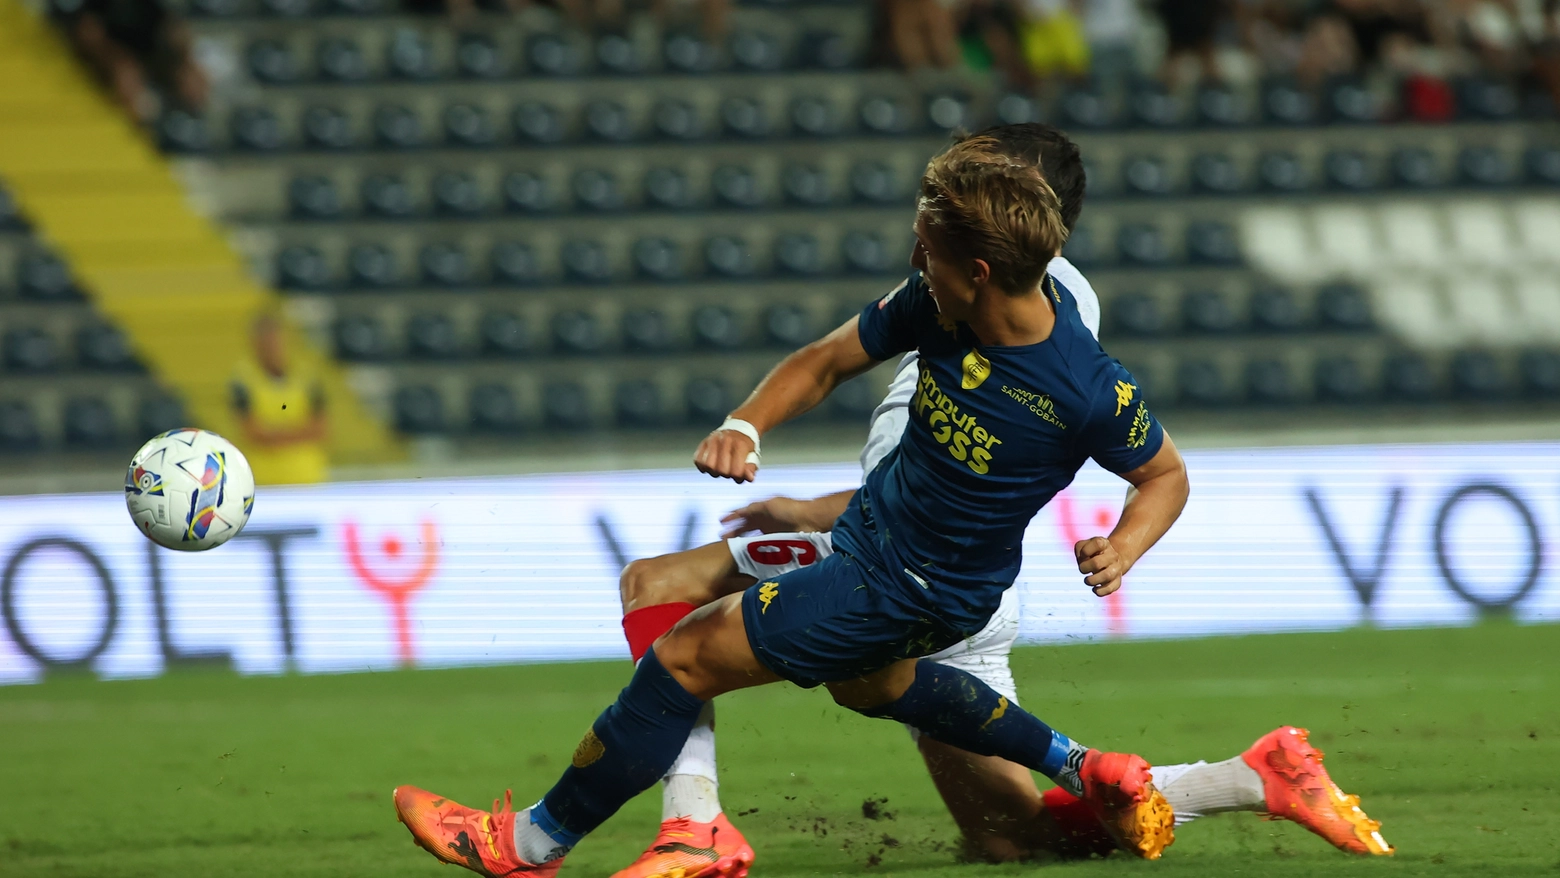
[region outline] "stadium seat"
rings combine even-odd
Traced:
[[[1280,359],[1270,358],[1261,358],[1247,362],[1244,373],[1246,397],[1249,402],[1260,405],[1281,405],[1294,403],[1300,395],[1288,363]]]
[[[473,266],[464,249],[459,244],[448,242],[434,242],[423,246],[419,253],[418,263],[423,281],[432,285],[450,287],[465,285],[473,280]]]
[[[53,337],[39,329],[30,327],[16,327],[7,331],[4,336],[4,358],[6,367],[9,371],[24,373],[38,373],[55,371],[61,364],[60,353]]]
[[[403,27],[396,29],[386,49],[389,72],[395,77],[412,80],[426,80],[436,76],[433,48],[427,37],[413,29]]]
[[[79,294],[68,266],[58,257],[48,251],[33,251],[20,258],[16,270],[16,278],[21,298],[38,301],[64,301],[79,298]]]
[[[1106,98],[1099,92],[1091,88],[1072,88],[1064,92],[1059,102],[1060,109],[1064,122],[1073,127],[1084,129],[1103,129],[1111,126],[1115,122],[1114,114]]]
[[[613,211],[621,209],[624,205],[624,199],[615,175],[608,171],[595,168],[587,168],[578,171],[572,176],[571,187],[575,200],[581,207],[596,211]]]
[[[1044,118],[1044,113],[1037,100],[1031,96],[1016,92],[1008,92],[998,98],[995,106],[996,116],[998,124],[1011,125],[1039,122]]]
[[[573,44],[565,38],[557,34],[544,32],[533,35],[528,39],[525,49],[526,59],[531,69],[546,76],[570,76],[580,73],[584,66],[581,54]]]
[[[1202,333],[1223,334],[1235,331],[1239,326],[1239,318],[1225,295],[1221,291],[1210,289],[1189,290],[1182,298],[1183,325],[1188,331]]]
[[[240,149],[255,151],[272,151],[280,149],[284,143],[282,129],[279,121],[269,108],[262,106],[241,107],[234,111],[229,122],[234,145]]]
[[[882,162],[869,160],[860,162],[853,166],[850,173],[850,185],[858,201],[880,204],[896,203],[900,200],[901,193],[898,179],[891,168]]]
[[[353,245],[349,250],[347,259],[348,281],[352,286],[367,288],[382,288],[392,286],[399,281],[399,270],[394,253],[383,245],[376,243],[359,243]]]
[[[12,452],[35,450],[41,446],[41,436],[36,415],[30,404],[20,400],[0,400],[0,449]]]
[[[1348,355],[1319,358],[1315,365],[1313,378],[1316,396],[1320,402],[1351,403],[1363,401],[1370,396],[1370,390],[1358,360]]]
[[[301,219],[311,220],[334,219],[342,215],[342,204],[340,195],[333,181],[328,178],[317,175],[305,175],[293,179],[289,185],[289,203],[293,215]]]
[[[730,136],[749,139],[759,139],[769,135],[771,127],[765,107],[756,100],[746,97],[731,97],[724,100],[720,107],[720,115],[724,132]]]
[[[652,110],[652,122],[657,135],[663,138],[680,141],[695,140],[705,135],[703,123],[696,108],[688,101],[677,98],[662,98]]]
[[[1145,266],[1156,266],[1166,264],[1170,261],[1169,251],[1162,232],[1157,226],[1148,223],[1132,222],[1122,224],[1118,230],[1117,247],[1123,261],[1131,264]]]
[[[1326,88],[1326,101],[1327,109],[1332,118],[1341,122],[1359,124],[1370,124],[1383,121],[1384,109],[1380,100],[1365,82],[1351,77],[1343,77]]]
[[[1418,402],[1430,400],[1437,395],[1437,380],[1429,364],[1422,355],[1414,353],[1402,353],[1388,357],[1383,366],[1383,381],[1385,394],[1388,401],[1401,402]]]
[[[1108,304],[1113,329],[1122,335],[1147,337],[1159,335],[1165,330],[1166,320],[1158,300],[1151,296],[1130,293],[1113,297]]]
[[[490,256],[492,278],[495,283],[522,286],[537,284],[542,278],[540,263],[532,247],[525,243],[517,241],[500,241],[493,246]]]
[[[1128,106],[1132,122],[1137,125],[1150,128],[1166,129],[1181,125],[1183,110],[1180,101],[1156,81],[1145,81],[1136,85],[1128,96]]]
[[[337,320],[334,331],[337,356],[347,361],[375,361],[387,358],[389,345],[383,327],[377,320],[365,315],[346,315]]]
[[[369,67],[361,46],[351,39],[337,36],[324,38],[316,46],[316,65],[321,78],[338,82],[359,82],[369,78]]]
[[[763,31],[749,30],[740,30],[731,37],[730,44],[730,53],[735,66],[739,69],[754,72],[777,72],[785,66],[786,58],[785,50],[777,36]]]
[[[1306,319],[1296,298],[1289,290],[1279,287],[1263,287],[1253,292],[1250,301],[1250,319],[1252,327],[1256,330],[1274,332],[1293,332],[1305,328]]]
[[[1421,268],[1434,268],[1444,264],[1451,249],[1441,212],[1421,203],[1408,202],[1384,205],[1379,213],[1384,247],[1376,258]]]
[[[152,436],[188,425],[190,421],[183,403],[177,398],[157,393],[140,400],[137,406],[136,415],[137,436]]]
[[[626,348],[636,351],[658,353],[670,350],[674,346],[671,330],[665,315],[655,308],[632,308],[625,311],[621,319],[621,334]]]
[[[1062,255],[1078,267],[1085,268],[1096,266],[1108,261],[1109,254],[1105,253],[1091,227],[1084,225],[1078,225],[1073,230],[1063,248]]]
[[[63,433],[66,446],[73,448],[108,448],[119,444],[120,432],[112,410],[106,401],[95,397],[77,397],[66,401],[63,411]]]
[[[588,395],[581,385],[572,381],[552,381],[545,384],[542,391],[542,406],[544,422],[549,426],[572,430],[584,429],[590,427],[593,419]]]
[[[686,209],[695,206],[697,202],[692,186],[685,173],[675,167],[653,167],[646,173],[643,183],[647,206],[676,210]]]
[[[565,242],[561,251],[561,260],[565,275],[569,280],[588,283],[603,283],[611,280],[612,272],[611,263],[606,250],[600,242],[588,239],[574,239]]]
[[[794,304],[775,304],[766,309],[763,315],[763,325],[766,338],[771,343],[784,348],[795,349],[807,344],[816,338],[810,316],[806,309]]]
[[[1492,121],[1508,121],[1516,118],[1520,109],[1520,99],[1516,88],[1509,82],[1502,79],[1483,76],[1474,76],[1463,79],[1456,84],[1457,105],[1463,116],[1474,119]]]
[[[678,32],[667,35],[663,48],[663,56],[667,66],[670,70],[683,73],[698,74],[708,73],[714,70],[719,60],[719,54],[716,48],[707,41],[692,33]]]
[[[866,423],[882,397],[876,388],[863,377],[858,377],[840,384],[829,396],[828,413],[838,420],[849,422]]]
[[[718,202],[726,206],[748,209],[763,206],[764,197],[757,178],[751,170],[745,167],[730,165],[722,165],[714,169],[711,178],[711,187]]]
[[[1250,115],[1247,105],[1234,90],[1222,84],[1214,84],[1199,88],[1195,98],[1197,121],[1207,125],[1223,127],[1231,127],[1245,124],[1250,121]]]
[[[782,273],[800,276],[809,276],[821,273],[823,269],[822,251],[815,236],[805,233],[784,233],[777,238],[774,247],[774,259],[777,270]]]
[[[511,358],[522,357],[532,352],[532,341],[529,325],[523,317],[506,310],[491,310],[484,313],[479,320],[478,331],[482,353],[489,356]]]
[[[840,71],[854,67],[857,63],[856,54],[849,39],[839,31],[818,29],[805,32],[799,41],[800,53],[800,62],[805,66],[823,70]]]
[[[832,194],[827,176],[813,165],[791,164],[785,167],[781,176],[781,184],[788,201],[794,204],[817,207],[828,205],[832,200]]]
[[[632,258],[636,274],[641,277],[658,281],[670,281],[680,279],[683,274],[681,247],[674,241],[663,237],[649,237],[636,241],[632,249]]]
[[[421,359],[453,359],[460,355],[460,345],[453,321],[446,314],[434,312],[420,312],[409,316],[406,326],[406,349],[409,356]]]
[[[1510,163],[1502,153],[1493,147],[1466,147],[1459,153],[1457,163],[1460,181],[1468,185],[1483,187],[1495,187],[1507,185],[1514,181],[1516,174]]]
[[[1560,397],[1560,352],[1542,349],[1525,350],[1520,354],[1518,364],[1522,380],[1522,385],[1525,392],[1547,397]]]
[[[1243,186],[1240,175],[1233,161],[1228,155],[1220,153],[1202,153],[1193,158],[1190,168],[1191,185],[1195,191],[1211,194],[1234,194],[1240,192]]]
[[[324,258],[316,248],[305,245],[288,245],[279,252],[276,258],[277,282],[281,288],[307,290],[316,290],[324,288],[330,281],[330,270]]]
[[[302,18],[310,16],[314,11],[314,3],[310,0],[260,0],[260,9],[265,14],[281,18]]]
[[[731,409],[730,395],[724,383],[713,378],[693,378],[686,383],[683,394],[688,420],[692,424],[701,426],[705,425],[714,426],[720,423]]]
[[[505,76],[508,72],[497,45],[488,35],[473,33],[465,33],[458,36],[455,54],[456,68],[461,76],[476,79],[495,79]]]
[[[1373,184],[1370,166],[1363,154],[1355,150],[1335,150],[1328,153],[1323,159],[1323,169],[1328,185],[1336,189],[1348,191],[1363,191],[1372,188]]]
[[[365,178],[361,185],[361,199],[365,212],[371,215],[392,219],[401,219],[409,217],[415,212],[415,205],[411,189],[401,178],[384,174],[372,174]]]
[[[723,306],[705,305],[694,309],[691,321],[692,334],[695,341],[700,347],[728,350],[737,348],[743,342],[743,333],[735,315],[730,309]]]
[[[424,385],[398,387],[394,397],[393,405],[397,427],[402,431],[413,434],[435,434],[444,432],[446,428],[443,398],[435,388]]]
[[[1161,196],[1169,194],[1172,190],[1172,181],[1168,167],[1163,158],[1156,156],[1136,156],[1127,159],[1122,168],[1121,177],[1128,194],[1151,196]]]
[[[330,106],[318,105],[309,107],[302,116],[301,126],[304,143],[307,147],[334,150],[347,149],[356,144],[349,119],[341,110]]]
[[[139,365],[124,333],[113,325],[93,323],[80,327],[75,334],[75,347],[77,360],[82,367],[95,370],[119,372],[139,370]]]
[[[730,278],[744,278],[753,275],[755,271],[754,259],[747,242],[739,238],[724,235],[715,237],[707,241],[704,250],[706,267],[714,275]]]
[[[537,144],[554,144],[564,140],[565,130],[562,114],[556,107],[539,101],[526,101],[517,105],[512,115],[512,123],[517,135],[522,141]]]
[[[1277,192],[1298,192],[1306,190],[1310,184],[1309,175],[1294,153],[1280,151],[1265,153],[1260,157],[1257,167],[1257,178],[1262,188]]]
[[[247,57],[250,73],[259,81],[269,84],[285,84],[297,81],[301,75],[301,66],[290,46],[278,40],[264,39],[252,43],[248,48]]]
[[[377,143],[382,146],[399,149],[409,149],[423,145],[423,134],[421,120],[407,107],[397,104],[385,104],[375,109],[373,116],[373,128]]]
[[[521,431],[524,426],[513,389],[509,385],[498,383],[482,383],[473,387],[469,395],[468,407],[471,429],[476,432],[494,434],[513,434]]]
[[[949,133],[971,130],[974,126],[974,110],[968,95],[944,93],[930,95],[926,101],[925,116],[933,128]]]
[[[158,141],[161,148],[169,153],[201,153],[211,148],[211,136],[206,117],[193,114],[180,108],[174,107],[165,111],[158,124]]]
[[[1560,186],[1560,147],[1539,146],[1529,148],[1524,154],[1524,164],[1529,182],[1551,186]]]
[[[1323,326],[1341,330],[1362,331],[1375,327],[1369,296],[1359,287],[1349,282],[1330,283],[1318,290],[1317,297],[1318,316]]]
[[[614,414],[618,425],[633,428],[646,428],[659,426],[665,419],[660,389],[655,382],[643,379],[634,379],[619,383],[614,390]]]
[[[1201,265],[1231,266],[1240,264],[1242,260],[1238,237],[1233,226],[1221,221],[1200,220],[1189,223],[1186,230],[1186,252],[1188,262]]]
[[[864,133],[879,135],[901,135],[910,131],[916,125],[912,112],[905,102],[895,97],[881,96],[869,96],[861,102],[858,114],[859,121]]]
[[[481,214],[486,210],[486,204],[482,188],[470,174],[463,172],[444,171],[437,174],[432,181],[433,204],[436,212],[446,216],[469,217]]]
[[[1497,359],[1487,351],[1458,351],[1453,357],[1450,370],[1453,389],[1459,397],[1477,401],[1490,401],[1503,397],[1508,389],[1508,382]]]
[[[1262,88],[1261,101],[1263,115],[1266,120],[1275,124],[1298,126],[1307,126],[1317,123],[1319,114],[1317,100],[1314,94],[1290,80],[1281,78],[1268,81]]]
[[[1426,148],[1410,147],[1397,150],[1391,157],[1392,180],[1400,187],[1416,189],[1432,188],[1441,184],[1441,175],[1433,155]]]
[[[602,351],[607,345],[600,322],[594,314],[588,311],[571,309],[559,312],[554,315],[551,323],[553,344],[557,350],[567,353],[590,354]]]
[[[603,72],[618,75],[632,75],[642,72],[645,67],[645,61],[634,40],[624,34],[615,32],[608,32],[600,35],[595,41],[594,54],[597,66]]]
[[[800,97],[792,102],[790,109],[791,122],[796,131],[807,136],[820,137],[828,137],[839,133],[839,122],[833,106],[827,99],[819,97]]]
[[[443,115],[444,132],[446,141],[454,145],[475,148],[491,147],[496,141],[497,137],[495,128],[486,110],[478,106],[467,103],[456,103],[445,108]]]
[[[1177,383],[1180,391],[1179,400],[1187,404],[1201,406],[1216,406],[1224,404],[1228,399],[1227,383],[1223,372],[1217,364],[1209,360],[1193,359],[1181,363],[1177,371]]]
[[[887,273],[896,266],[897,256],[889,251],[879,234],[860,231],[849,231],[841,239],[841,253],[843,265],[847,272],[862,274],[880,274]]]
[[[504,204],[509,211],[523,213],[546,213],[554,207],[554,200],[549,183],[545,178],[528,171],[515,171],[505,176],[502,186]]]

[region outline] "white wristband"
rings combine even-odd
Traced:
[[[753,442],[754,448],[747,456],[745,462],[757,466],[760,462],[760,453],[761,443],[759,431],[754,425],[743,419],[729,417],[717,428],[716,432],[727,431],[737,432],[747,437]]]

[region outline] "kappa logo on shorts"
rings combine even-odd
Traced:
[[[758,593],[759,600],[762,605],[760,614],[767,613],[770,604],[778,595],[779,587],[777,582],[770,581],[760,585]]]

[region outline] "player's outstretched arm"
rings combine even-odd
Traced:
[[[1122,475],[1131,485],[1118,523],[1108,537],[1094,537],[1075,544],[1075,554],[1080,572],[1086,574],[1085,582],[1098,596],[1106,596],[1119,589],[1123,576],[1169,529],[1179,516],[1189,496],[1189,485],[1185,464],[1167,432],[1161,448],[1149,462]]]
[[[855,488],[807,500],[784,497],[775,497],[749,504],[726,514],[720,520],[726,527],[721,538],[726,539],[756,532],[761,533],[824,532],[831,530],[834,523],[845,510],[855,493]]]
[[[748,422],[762,435],[781,423],[798,416],[815,407],[839,384],[868,370],[879,362],[868,355],[861,343],[854,317],[828,335],[788,356],[768,374],[742,405],[730,414],[729,418]],[[694,458],[697,469],[714,477],[731,479],[739,483],[754,480],[758,465],[747,458],[755,449],[755,441],[740,432],[728,429],[714,431],[700,443]]]

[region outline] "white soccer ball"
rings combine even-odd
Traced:
[[[179,551],[203,551],[219,546],[238,534],[250,518],[255,492],[254,474],[242,453],[231,443],[214,433],[193,428],[181,428],[157,435],[140,448],[128,467],[125,485],[127,507],[138,529],[156,544]]]

